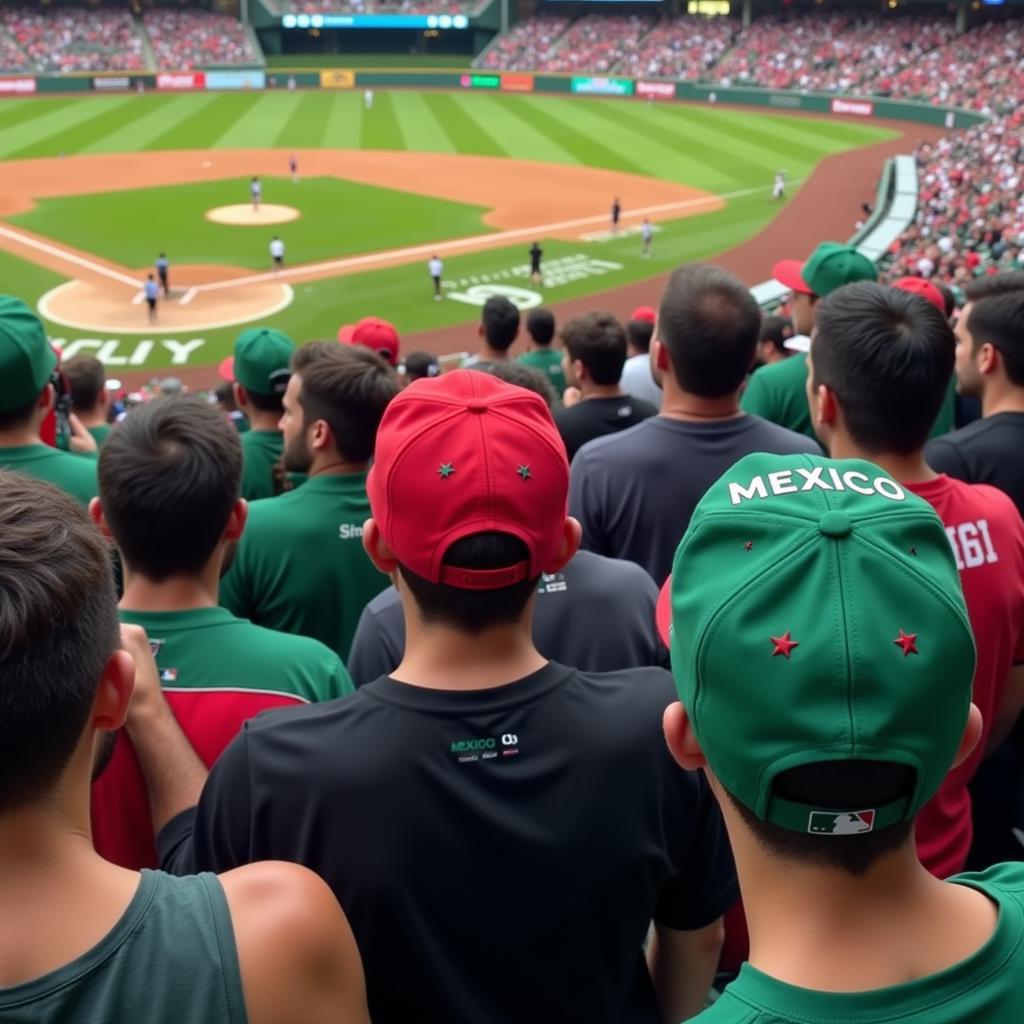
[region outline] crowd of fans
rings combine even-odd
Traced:
[[[740,28],[738,20],[729,17],[707,18],[685,16],[677,19],[659,21],[642,39],[638,44],[626,50],[616,70],[635,76],[667,77],[688,80],[702,79],[731,46]]]
[[[488,69],[521,70],[543,70],[548,57],[559,45],[571,22],[571,18],[559,15],[542,14],[520,22],[497,38],[481,60],[481,66]]]
[[[490,0],[272,0],[268,4],[277,14],[331,14],[432,15],[473,15]]]
[[[234,17],[206,12],[156,8],[144,14],[144,24],[151,41],[158,67],[184,69],[205,65],[257,63],[261,61],[244,26]]]
[[[25,51],[6,35],[1,25],[0,27],[0,70],[8,72],[29,72],[38,70]]]
[[[144,66],[143,46],[131,15],[127,10],[93,9],[62,7],[45,12],[38,8],[5,8],[0,8],[3,26],[21,49],[41,71],[61,73],[79,71],[120,70],[141,70]],[[5,51],[0,54],[0,59],[7,57]]]
[[[550,72],[610,71],[620,63],[622,54],[635,48],[651,27],[650,19],[639,16],[612,16],[588,15],[574,22],[550,51],[543,58],[543,69]]]

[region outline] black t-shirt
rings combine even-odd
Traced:
[[[622,433],[595,440],[579,451],[571,466],[569,509],[583,524],[583,547],[605,555],[634,561],[644,567],[659,586],[669,575],[675,551],[689,523],[694,508],[709,487],[740,458],[754,452],[781,454],[808,452],[819,455],[822,449],[811,439],[750,414],[724,420],[705,422],[680,421],[657,415]]]
[[[588,398],[571,407],[557,410],[554,414],[555,422],[564,441],[570,461],[584,444],[597,438],[624,430],[656,415],[658,410],[649,402],[625,394],[618,396]]]
[[[643,666],[669,666],[669,656],[655,629],[655,607],[659,590],[647,573],[634,563],[607,558],[588,551],[579,551],[562,572],[541,577],[533,617],[533,640],[542,656],[587,672],[607,672]],[[404,612],[397,591],[391,586],[368,603],[361,616],[345,665],[357,687],[393,672],[404,654],[405,634]]]
[[[987,416],[951,433],[930,441],[925,448],[925,459],[933,469],[970,483],[985,483],[997,487],[1010,497],[1024,517],[1024,412],[1004,412]]]
[[[717,919],[736,897],[733,863],[718,810],[701,774],[681,771],[668,753],[661,731],[662,709],[676,697],[670,673],[654,668],[591,676],[551,662],[538,672],[505,686],[474,692],[441,692],[381,678],[342,700],[268,713],[250,721],[214,765],[187,838],[190,814],[180,815],[160,834],[164,865],[176,871],[225,870],[260,859],[282,859],[306,865],[327,880],[348,916],[362,956],[374,1024],[598,1024],[660,1024],[657,1000],[641,949],[651,919],[678,930],[701,929]]]

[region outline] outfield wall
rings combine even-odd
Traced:
[[[666,80],[614,76],[570,75],[418,69],[255,69],[235,68],[137,74],[89,74],[58,76],[0,76],[0,97],[75,92],[260,90],[266,88],[400,88],[470,90],[631,98],[656,102],[679,101],[750,106],[778,112],[804,112],[866,119],[885,118],[962,129],[988,120],[983,114],[961,108],[883,98],[730,87]]]

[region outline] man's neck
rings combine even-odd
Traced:
[[[91,411],[81,412],[76,411],[79,420],[83,426],[87,429],[103,426],[107,424],[105,405]]]
[[[1012,412],[1024,412],[1024,389],[1011,386],[987,387],[982,395],[982,416],[987,417],[1001,413]]]
[[[739,404],[739,391],[717,398],[706,398],[682,390],[676,382],[671,373],[665,372],[662,385],[663,392],[660,415],[665,418],[683,421],[701,422],[734,419],[744,415]]]
[[[924,483],[937,479],[938,475],[927,465],[922,449],[906,454],[870,452],[858,446],[854,441],[844,434],[836,434],[829,438],[828,448],[832,459],[859,459],[869,461],[886,471],[893,479],[907,484]]]
[[[258,410],[252,407],[245,407],[241,409],[248,420],[252,430],[278,432],[278,426],[282,414],[272,411]]]
[[[366,472],[369,466],[368,462],[349,462],[335,450],[316,452],[308,471],[309,479],[319,476],[329,476],[352,475]]]
[[[0,432],[0,448],[10,448],[44,444],[39,434],[39,424],[34,422],[21,428],[14,428]]]
[[[542,344],[532,341],[528,345],[528,351],[532,353],[548,353],[552,351],[551,344]]]
[[[126,566],[124,570],[124,591],[119,606],[122,610],[153,612],[177,611],[216,607],[218,603],[219,578],[223,553],[219,551],[198,576],[176,576],[158,583],[151,580]]]
[[[478,355],[478,360],[482,362],[500,362],[509,360],[509,355],[508,350],[499,350],[493,349],[485,340],[481,345]]]
[[[580,385],[580,396],[581,400],[597,398],[611,398],[623,396],[624,392],[618,383],[610,385],[600,385],[589,382],[585,382]]]

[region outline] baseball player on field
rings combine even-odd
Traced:
[[[165,254],[162,251],[155,263],[159,283],[165,298],[169,297],[169,262]]]
[[[443,272],[443,261],[435,254],[428,262],[428,269],[434,285],[434,301],[442,301],[441,287]]]
[[[273,265],[275,272],[279,271],[283,266],[283,262],[285,251],[285,244],[275,235],[269,245],[269,251],[272,258]]]
[[[258,211],[262,197],[262,188],[259,177],[253,176],[250,186],[250,192],[253,211]]]
[[[772,198],[777,201],[784,197],[784,193],[786,181],[784,170],[779,170],[776,174],[774,180],[772,194]]]

